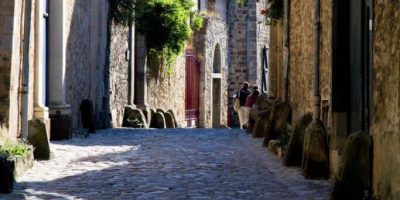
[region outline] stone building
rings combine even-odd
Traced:
[[[266,22],[265,10],[266,11],[268,7],[267,0],[249,0],[242,4],[238,4],[238,1],[228,1],[228,11],[227,18],[229,26],[228,34],[229,42],[229,57],[228,61],[229,68],[228,85],[229,115],[234,114],[233,107],[233,96],[237,93],[240,88],[242,83],[246,81],[250,83],[251,86],[255,84],[261,88],[262,80],[263,54],[262,52],[264,47],[269,48],[269,27]],[[230,120],[232,125],[239,121],[235,117]]]
[[[0,34],[1,75],[0,100],[0,120],[2,135],[12,138],[25,137],[28,133],[28,120],[41,119],[46,126],[52,139],[66,139],[70,137],[73,130],[82,128],[80,106],[83,100],[90,100],[93,105],[94,122],[97,128],[118,127],[122,125],[125,107],[139,108],[144,111],[150,124],[150,109],[170,110],[175,114],[177,123],[181,126],[214,127],[227,126],[232,114],[229,102],[242,81],[260,84],[261,48],[268,45],[267,27],[263,21],[264,17],[261,11],[265,9],[265,1],[248,1],[247,5],[239,5],[234,1],[221,0],[215,1],[196,1],[198,10],[205,17],[203,29],[198,31],[187,44],[185,53],[178,57],[175,67],[168,77],[153,79],[147,75],[147,59],[145,39],[141,34],[136,32],[134,26],[128,27],[117,24],[109,17],[110,5],[108,0],[65,0],[22,1],[3,0],[0,4]]]
[[[348,2],[320,0],[320,52],[319,57],[321,105],[321,118],[328,133],[329,139],[331,172],[333,177],[337,176],[348,135],[362,130],[371,136],[373,153],[364,152],[366,156],[372,158],[371,166],[366,166],[371,170],[368,175],[371,195],[374,199],[400,199],[399,175],[398,171],[400,163],[398,158],[400,121],[400,82],[399,65],[400,55],[399,38],[400,30],[399,19],[399,3],[379,1],[363,1],[359,0]],[[314,41],[315,33],[314,12],[315,6],[313,1],[291,0],[289,4],[288,29],[288,56],[284,56],[285,44],[284,38],[285,34],[284,21],[275,25],[271,28],[270,59],[270,90],[279,97],[283,99],[287,96],[287,101],[293,110],[292,119],[293,123],[301,116],[307,112],[312,112],[314,104],[313,81]],[[285,61],[288,61],[288,89],[285,94],[283,74]]]
[[[98,128],[105,128],[110,126],[110,110],[114,111],[116,107],[125,107],[128,103],[128,80],[127,73],[131,58],[129,49],[132,45],[128,45],[130,34],[128,30],[115,31],[109,19],[109,6],[107,0],[96,1],[92,0],[77,1],[73,0],[54,0],[50,1],[44,0],[39,1],[5,0],[0,3],[1,14],[0,19],[1,23],[0,30],[1,34],[0,45],[2,61],[1,66],[1,122],[2,136],[14,139],[18,137],[26,137],[28,133],[28,120],[35,119],[41,119],[48,128],[50,139],[67,139],[71,137],[72,129],[82,128],[81,116],[79,108],[82,101],[88,99],[93,102],[94,118],[95,123]],[[119,46],[115,45],[115,38],[123,37],[123,44]]]

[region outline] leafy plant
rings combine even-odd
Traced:
[[[197,14],[193,14],[191,20],[191,28],[193,31],[197,31],[201,29],[203,25],[203,19],[200,15],[196,13]]]
[[[243,7],[247,6],[248,0],[236,0],[236,4],[239,6]]]
[[[283,18],[284,12],[283,6],[284,6],[283,0],[269,0],[270,7],[269,8],[267,16],[267,24],[274,24],[278,21]]]
[[[278,144],[276,144],[280,147],[286,147],[288,145],[290,138],[290,136],[292,132],[292,128],[290,124],[287,124],[287,125],[284,130],[280,137],[278,139]]]
[[[27,143],[25,142],[20,141],[15,143],[16,142],[14,142],[7,141],[0,144],[0,155],[3,156],[7,158],[12,158],[18,156],[22,156],[27,154],[29,147]]]
[[[123,25],[132,25],[134,22],[136,30],[146,36],[148,60],[149,60],[148,66],[150,74],[157,75],[164,72],[172,71],[172,66],[178,54],[182,52],[186,41],[188,40],[193,30],[199,30],[202,26],[203,22],[201,17],[192,11],[194,4],[192,0],[112,0],[110,2],[111,16],[114,20],[116,22]],[[192,18],[191,23],[189,23],[191,16]]]

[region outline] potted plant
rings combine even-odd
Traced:
[[[2,174],[2,179],[1,177],[0,184],[0,193],[9,193],[13,191],[13,187],[15,178],[20,176],[28,169],[33,166],[33,147],[29,145],[24,141],[13,142],[8,140],[0,140],[0,174]],[[3,177],[4,173],[4,179]]]

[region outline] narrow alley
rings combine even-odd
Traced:
[[[13,193],[9,195],[0,195],[0,199],[253,199],[326,199],[330,189],[330,181],[305,180],[298,168],[286,168],[281,165],[279,158],[267,151],[262,145],[262,140],[253,138],[239,129],[109,129],[99,131],[88,138],[78,137],[68,140],[50,143],[54,158],[48,161],[35,161],[34,167],[17,180],[16,187]]]

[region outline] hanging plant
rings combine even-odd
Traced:
[[[268,12],[266,16],[267,16],[267,24],[275,24],[275,23],[283,18],[284,12],[283,5],[284,7],[283,0],[269,0],[270,7],[269,8]]]

